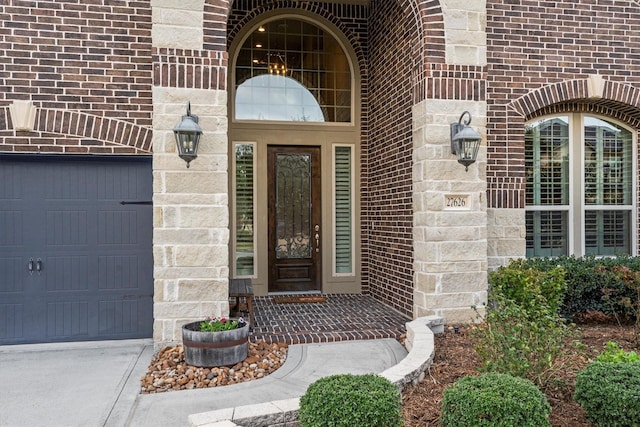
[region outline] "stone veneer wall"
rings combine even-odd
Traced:
[[[414,263],[414,317],[433,315],[442,316],[447,323],[469,322],[476,316],[471,306],[479,306],[486,301],[487,275],[486,149],[483,142],[476,162],[467,171],[450,152],[450,123],[457,122],[464,111],[469,111],[473,118],[471,125],[486,139],[486,91],[484,83],[486,62],[485,1],[461,2],[453,0],[442,0],[441,5],[445,49],[443,56],[428,56],[432,63],[427,63],[426,99],[413,106],[413,195],[414,223],[413,234],[415,258]],[[461,196],[467,201],[464,208],[447,207],[447,196]],[[437,14],[429,20],[436,21]]]
[[[227,1],[217,2],[198,0],[152,0],[153,11],[154,77],[153,98],[154,120],[154,320],[154,342],[159,346],[181,341],[181,324],[208,316],[228,315],[228,254],[229,232],[228,189],[227,95],[226,88],[227,55],[224,50],[203,50],[204,33],[203,20],[210,16],[211,8],[228,6]],[[203,132],[197,159],[191,162],[190,169],[177,155],[172,129],[186,112],[186,102],[191,102],[191,113],[199,116],[199,123]],[[211,46],[225,47],[211,42]]]
[[[414,317],[433,315],[443,316],[447,323],[468,322],[475,316],[472,307],[486,302],[487,278],[487,229],[485,169],[484,147],[481,147],[478,161],[465,170],[450,153],[450,123],[458,120],[461,111],[469,111],[473,117],[472,126],[483,135],[486,104],[480,101],[426,100],[413,108],[414,132],[414,244],[415,249],[414,274]],[[465,210],[449,210],[446,205],[447,195],[462,195],[467,197],[467,205]]]

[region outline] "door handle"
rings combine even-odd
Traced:
[[[34,268],[34,262],[33,258],[31,258],[28,263],[28,270],[30,274],[33,274]]]
[[[42,270],[42,261],[39,257],[36,262],[36,269],[39,274]]]
[[[316,253],[319,253],[320,251],[320,236],[319,232],[320,228],[318,224],[316,224],[314,228],[315,228],[315,237],[314,235],[316,242]]]

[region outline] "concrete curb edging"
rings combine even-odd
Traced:
[[[432,364],[435,351],[434,334],[444,333],[444,319],[437,316],[428,316],[416,319],[406,324],[407,334],[405,345],[408,351],[407,356],[399,363],[379,374],[397,386],[401,392],[407,385],[415,385],[424,379],[425,373]],[[193,414],[188,417],[189,427],[281,427],[297,425],[297,421],[300,398],[295,398],[264,403]]]

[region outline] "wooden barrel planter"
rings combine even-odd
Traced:
[[[185,359],[187,364],[200,367],[231,366],[243,361],[248,356],[248,343],[249,327],[248,323],[241,327],[232,330],[213,332],[200,332],[200,321],[197,322],[189,323],[182,327],[182,337]]]

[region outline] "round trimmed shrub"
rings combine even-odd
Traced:
[[[640,427],[640,362],[610,362],[594,361],[577,374],[574,399],[583,406],[588,420],[596,426],[617,427]]]
[[[381,376],[370,374],[361,375],[341,374],[322,378],[311,384],[300,400],[299,419],[301,427],[322,427],[326,426],[341,427],[363,426],[372,427],[394,427],[402,425],[401,400],[399,391],[391,382]]]
[[[479,376],[468,376],[461,379],[445,390],[442,403],[441,423],[442,427],[537,427],[550,426],[549,417],[551,408],[545,396],[531,381],[506,374],[490,373]]]

